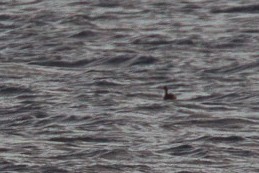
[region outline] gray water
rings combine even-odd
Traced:
[[[259,113],[259,57],[258,53],[259,29],[259,4],[257,0],[191,0],[179,1],[165,0],[161,1],[145,0],[117,1],[93,0],[1,0],[0,5],[0,138],[0,172],[11,173],[79,173],[83,172],[96,173],[161,173],[176,172],[180,173],[259,172]],[[175,101],[163,101],[163,86],[166,86],[179,98]]]

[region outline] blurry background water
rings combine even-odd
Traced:
[[[259,58],[258,52],[259,30],[259,4],[257,0],[188,0],[180,1],[164,0],[160,1],[150,0],[111,1],[101,0],[1,0],[0,5],[0,131],[0,172],[63,172],[129,173],[208,172],[259,172],[259,116]],[[164,101],[162,87],[166,85],[178,96],[178,101]]]

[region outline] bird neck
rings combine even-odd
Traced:
[[[165,95],[168,95],[168,89],[164,89],[165,91]]]

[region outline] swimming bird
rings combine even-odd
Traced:
[[[168,93],[168,89],[167,86],[164,86],[164,90],[165,92],[164,96],[164,100],[176,100],[177,98],[174,94],[170,93]]]

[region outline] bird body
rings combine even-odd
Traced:
[[[176,100],[177,98],[174,94],[170,93],[168,93],[168,89],[165,85],[164,87],[164,92],[165,90],[164,99],[165,100]]]

